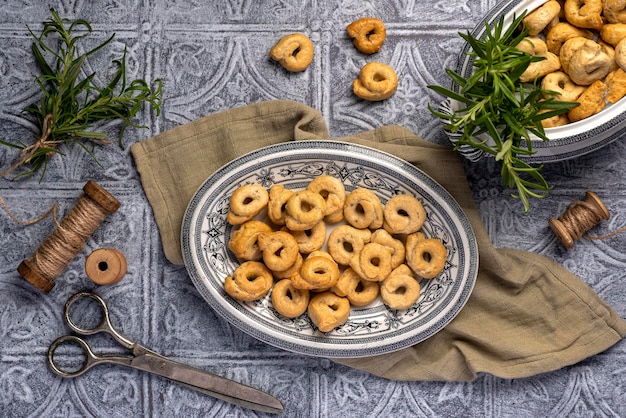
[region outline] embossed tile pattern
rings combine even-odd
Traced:
[[[159,117],[144,111],[139,118],[149,129],[127,131],[124,150],[113,145],[94,148],[101,168],[79,147],[63,149],[67,156],[53,160],[44,181],[0,179],[0,194],[18,218],[33,219],[56,202],[60,215],[70,210],[87,178],[95,179],[122,201],[122,208],[107,219],[65,271],[49,296],[36,291],[14,271],[19,262],[30,255],[55,226],[50,218],[30,226],[21,226],[0,214],[0,416],[121,416],[261,416],[149,375],[113,366],[98,367],[79,379],[65,380],[52,375],[44,361],[51,340],[65,332],[61,311],[66,298],[77,290],[94,288],[84,274],[84,259],[91,250],[107,246],[119,248],[128,258],[128,274],[118,285],[96,289],[110,302],[113,320],[125,334],[164,355],[268,391],[284,401],[286,417],[436,417],[626,416],[626,345],[621,342],[606,352],[565,369],[531,378],[510,381],[485,375],[470,383],[403,382],[384,380],[322,359],[298,355],[272,348],[231,327],[211,310],[195,290],[184,268],[165,261],[153,216],[128,150],[128,145],[209,113],[270,99],[289,99],[303,102],[323,112],[332,136],[342,136],[388,124],[403,125],[432,142],[448,144],[438,124],[426,107],[440,99],[426,86],[449,83],[443,69],[453,66],[462,41],[456,33],[471,29],[497,0],[389,0],[385,1],[253,0],[200,1],[188,0],[63,0],[50,3],[65,17],[85,17],[94,25],[93,43],[116,32],[116,41],[108,52],[89,60],[88,65],[106,79],[110,73],[107,64],[127,47],[129,78],[164,79],[164,108]],[[600,235],[626,225],[626,194],[624,186],[626,146],[619,140],[594,154],[547,166],[544,173],[555,188],[548,199],[534,202],[532,215],[520,215],[521,205],[500,186],[498,165],[486,160],[465,167],[475,199],[495,246],[529,249],[555,259],[584,279],[622,315],[626,317],[625,267],[626,234],[602,241],[583,241],[570,250],[563,249],[548,229],[547,219],[561,214],[568,203],[583,196],[586,189],[597,191],[611,211],[612,219],[597,228]],[[39,95],[33,79],[36,75],[26,24],[37,30],[48,15],[48,2],[5,0],[0,10],[0,135],[5,139],[32,138],[34,127],[20,112]],[[394,97],[384,102],[367,104],[351,94],[351,83],[362,64],[374,60],[390,63],[397,70],[401,84]],[[315,60],[307,71],[289,75],[267,57],[267,51],[280,36],[296,31],[306,33],[316,44]],[[380,54],[365,57],[354,49],[344,30],[346,24],[368,14],[386,21],[388,38]],[[15,157],[13,150],[1,147],[0,165],[6,168]],[[115,138],[117,126],[107,128]]]

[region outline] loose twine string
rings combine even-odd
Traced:
[[[39,222],[52,214],[54,221],[57,226],[59,225],[56,213],[58,208],[56,204],[53,204],[51,208],[47,211],[41,215],[33,219],[29,220],[24,220],[20,219],[12,213],[2,196],[0,196],[0,205],[6,213],[13,221],[22,225],[31,225]]]

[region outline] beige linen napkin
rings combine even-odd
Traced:
[[[340,363],[391,379],[461,381],[473,380],[482,372],[505,378],[525,377],[562,368],[605,350],[620,340],[626,333],[626,322],[590,288],[580,279],[550,259],[530,252],[511,249],[497,249],[492,245],[473,200],[461,162],[453,150],[421,139],[402,127],[387,126],[372,131],[336,139],[373,147],[407,160],[431,176],[452,194],[468,216],[478,239],[480,262],[479,273],[472,295],[457,317],[444,329],[422,343],[396,352],[367,358],[334,359]],[[179,234],[186,205],[202,182],[219,167],[246,152],[284,141],[329,138],[326,125],[320,113],[304,104],[288,101],[268,101],[207,116],[133,145],[131,149],[147,196],[153,208],[167,258],[173,263],[182,264]]]

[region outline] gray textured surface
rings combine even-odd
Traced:
[[[78,147],[65,150],[67,157],[54,159],[44,182],[0,180],[0,192],[18,218],[31,219],[58,203],[61,215],[73,206],[86,180],[92,177],[122,201],[122,208],[108,219],[88,241],[85,250],[74,259],[48,296],[36,291],[14,271],[21,260],[30,256],[55,226],[50,219],[25,228],[0,215],[0,416],[247,416],[251,413],[148,375],[115,367],[101,367],[76,380],[63,380],[53,375],[44,364],[48,343],[66,331],[60,315],[64,301],[75,291],[94,287],[84,275],[84,258],[94,249],[107,246],[119,248],[129,259],[128,275],[117,285],[97,289],[112,305],[113,318],[126,335],[163,354],[271,392],[286,404],[285,417],[369,416],[456,416],[461,417],[626,416],[626,345],[621,342],[603,354],[550,374],[512,381],[485,375],[471,383],[394,382],[339,366],[325,359],[304,357],[269,347],[229,326],[204,303],[182,267],[173,266],[164,259],[156,226],[129,152],[113,145],[95,148],[102,169]],[[101,39],[116,31],[115,55],[127,44],[130,78],[164,78],[164,113],[158,118],[143,112],[141,119],[150,129],[129,131],[125,141],[127,145],[207,114],[267,99],[291,99],[306,103],[324,113],[332,136],[341,136],[388,124],[399,124],[436,143],[447,143],[436,120],[429,114],[426,104],[440,100],[425,86],[432,83],[448,83],[443,68],[453,66],[461,41],[456,32],[470,29],[496,1],[443,0],[337,1],[224,1],[126,0],[41,2],[4,0],[0,9],[0,133],[4,139],[31,138],[33,127],[19,112],[39,94],[32,80],[37,73],[30,52],[26,23],[35,28],[48,16],[47,6],[54,6],[63,16],[88,18]],[[620,140],[590,155],[547,166],[543,172],[555,188],[548,199],[533,202],[532,215],[520,215],[521,205],[500,187],[499,167],[489,160],[467,167],[468,178],[483,218],[496,246],[511,246],[538,252],[561,262],[588,283],[622,315],[626,316],[625,266],[626,234],[601,242],[581,241],[571,251],[562,248],[548,229],[547,218],[560,215],[568,203],[583,196],[586,189],[596,190],[614,216],[598,228],[598,234],[626,225],[626,193],[623,189],[625,146]],[[364,63],[375,59],[392,65],[398,72],[401,86],[393,98],[381,103],[365,103],[351,95],[351,81]],[[281,35],[297,31],[306,32],[317,46],[313,65],[301,74],[288,74],[266,57],[267,51]],[[345,24],[365,15],[379,16],[387,23],[388,39],[382,51],[373,58],[358,54],[345,34]],[[4,167],[14,160],[14,151],[1,147],[0,165]],[[88,63],[99,71],[109,57],[101,56]]]

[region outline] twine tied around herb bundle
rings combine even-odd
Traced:
[[[35,142],[21,149],[18,154],[18,161],[8,168],[0,173],[0,177],[3,177],[13,172],[22,166],[31,163],[32,159],[36,156],[38,151],[42,149],[49,149],[50,151],[46,153],[48,158],[54,155],[57,146],[67,141],[50,139],[52,133],[53,121],[53,114],[47,114],[43,121],[41,130],[42,134],[36,138]],[[111,141],[100,138],[89,138],[93,142],[104,144],[111,144]]]
[[[29,162],[37,151],[47,146],[56,147],[61,141],[48,141],[48,138],[52,130],[51,123],[53,115],[48,113],[44,119],[42,127],[42,134],[38,137],[34,143],[20,150],[18,154],[19,159],[16,163],[0,173],[0,177],[3,177],[11,173],[23,165]],[[11,216],[4,203],[3,206],[7,212]]]

